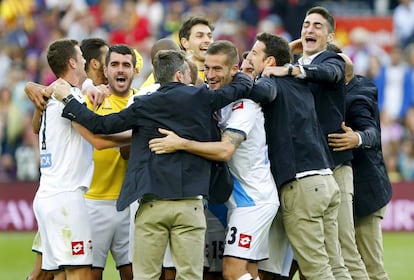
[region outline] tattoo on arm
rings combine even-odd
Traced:
[[[222,137],[226,137],[229,138],[231,143],[237,148],[245,139],[244,135],[241,134],[237,132],[229,130],[225,130],[223,134],[222,133]]]

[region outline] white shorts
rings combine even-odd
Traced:
[[[282,215],[282,211],[279,211],[274,219],[270,229],[269,242],[269,257],[267,260],[261,261],[258,264],[259,271],[260,270],[287,277],[289,274],[290,269],[293,259],[293,252],[290,246],[283,224]]]
[[[207,222],[206,236],[205,238],[206,242],[205,255],[205,262],[204,266],[208,268],[208,272],[222,272],[222,262],[224,250],[224,242],[226,234],[227,222],[227,208],[223,203],[218,205],[211,205],[205,209],[205,213]]]
[[[41,243],[41,247],[43,252],[42,269],[47,270],[57,270],[69,266],[79,266],[92,265],[92,250],[93,246],[90,221],[84,197],[84,192],[80,189],[66,192],[46,197],[40,197],[37,193],[34,199],[33,206],[40,233]]]
[[[229,209],[228,218],[228,230],[226,236],[226,241],[224,249],[224,256],[234,257],[251,261],[258,261],[266,259],[269,257],[269,231],[273,220],[278,209],[278,204],[264,204],[255,206],[232,208]]]
[[[175,266],[172,259],[170,244],[170,241],[168,241],[166,248],[166,249],[163,260],[163,267],[168,268],[174,268]]]
[[[117,211],[116,206],[116,200],[101,200],[85,199],[86,204],[91,221],[93,241],[94,241],[93,254],[93,267],[104,269],[109,251],[111,252],[117,268],[124,265],[131,264],[129,257],[129,241],[130,219],[130,208],[128,207],[122,211]]]
[[[38,254],[42,254],[43,251],[41,241],[40,234],[39,230],[37,231],[32,244],[32,251],[38,253]]]

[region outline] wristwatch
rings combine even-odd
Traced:
[[[294,67],[292,64],[288,64],[287,67],[288,65],[288,76],[292,76],[293,71]]]
[[[62,99],[62,101],[66,106],[73,98],[74,100],[74,98],[73,94],[70,94],[68,95]]]

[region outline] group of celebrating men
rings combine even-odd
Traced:
[[[380,223],[391,196],[391,188],[382,158],[376,89],[371,81],[353,74],[351,61],[333,45],[335,26],[334,18],[325,8],[317,6],[308,10],[302,26],[301,38],[289,43],[282,37],[267,33],[257,34],[255,44],[243,56],[241,65],[237,48],[230,41],[213,41],[213,26],[207,19],[193,16],[183,23],[179,33],[179,45],[169,39],[161,39],[154,44],[151,53],[153,73],[138,92],[131,88],[132,80],[139,70],[142,57],[127,45],[109,45],[101,39],[86,39],[80,43],[69,38],[51,42],[47,54],[49,65],[58,79],[47,87],[28,82],[25,92],[36,105],[33,121],[34,132],[38,133],[41,164],[40,184],[34,200],[34,209],[40,230],[32,248],[38,252],[42,270],[35,266],[30,279],[102,279],[108,251],[113,255],[121,279],[230,279],[235,280],[292,279],[296,262],[302,279],[388,279],[383,263],[382,237]],[[292,58],[300,56],[296,64]]]

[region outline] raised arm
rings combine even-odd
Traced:
[[[35,134],[39,134],[41,123],[41,121],[42,111],[40,111],[36,106],[34,113],[33,112],[32,125],[33,133]]]
[[[29,99],[32,101],[35,106],[39,111],[43,111],[47,105],[47,101],[51,94],[51,91],[46,91],[47,87],[33,82],[27,82],[24,90]]]

